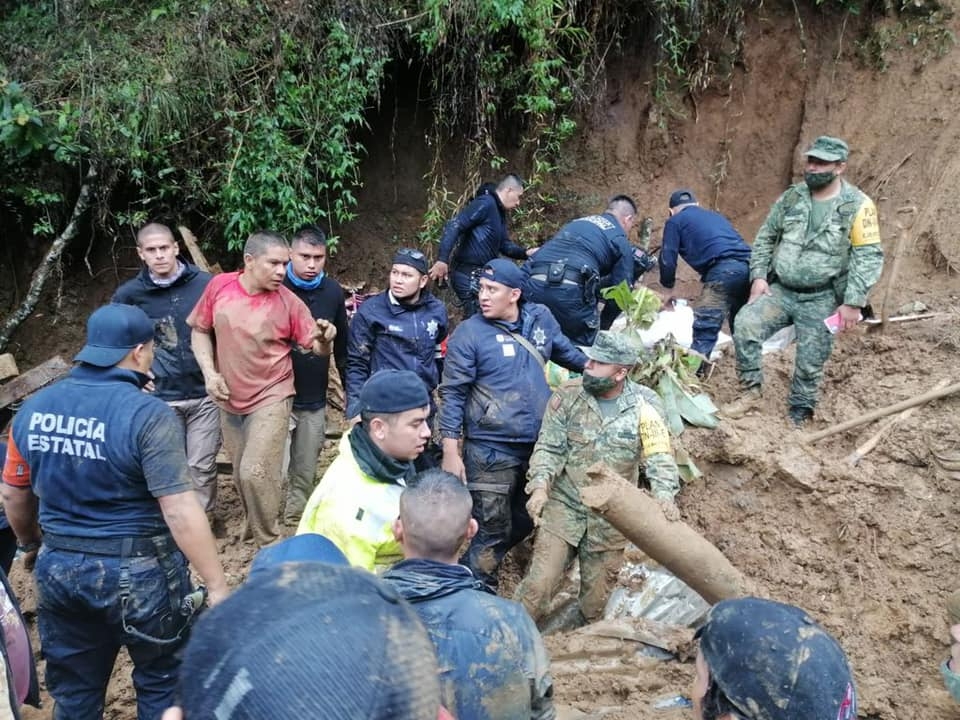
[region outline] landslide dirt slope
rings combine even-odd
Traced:
[[[815,135],[827,133],[847,138],[853,150],[848,176],[878,201],[885,250],[892,255],[897,236],[898,207],[917,207],[899,277],[889,293],[892,308],[916,299],[948,314],[939,322],[896,326],[887,334],[855,333],[837,340],[813,430],[924,392],[942,378],[958,379],[957,279],[948,265],[960,263],[960,244],[953,233],[958,224],[960,115],[955,99],[960,72],[956,51],[917,70],[919,54],[891,49],[887,71],[879,73],[856,63],[854,28],[818,16],[802,17],[802,32],[790,4],[767,3],[748,17],[744,59],[728,87],[685,102],[686,119],[673,117],[661,128],[649,104],[649,75],[638,58],[619,59],[609,72],[607,99],[569,153],[563,206],[553,210],[564,219],[597,207],[613,192],[630,192],[661,227],[669,192],[679,186],[691,187],[705,203],[727,213],[748,239],[752,237],[773,200],[796,175],[801,152]],[[767,389],[763,411],[712,432],[691,430],[685,439],[707,476],[683,490],[679,503],[685,518],[714,542],[770,596],[802,605],[838,635],[851,657],[861,691],[861,718],[946,720],[958,716],[940,682],[937,665],[947,653],[944,596],[957,585],[958,486],[933,467],[930,451],[957,448],[959,397],[930,404],[899,426],[855,469],[842,459],[877,428],[874,424],[803,448],[783,416],[792,352],[766,360]],[[415,120],[409,121],[407,141],[373,147],[364,169],[368,184],[360,194],[360,218],[343,232],[343,246],[328,268],[333,276],[381,283],[395,244],[411,242],[423,207],[423,175],[428,160]],[[638,662],[629,672],[610,671],[585,648],[582,668],[557,676],[558,699],[591,714],[625,718],[686,717],[683,711],[660,713],[649,708],[653,698],[687,690],[694,671],[691,664]],[[72,334],[57,339],[44,318],[33,318],[16,340],[39,362],[47,349],[76,352],[86,310],[110,296],[114,278],[107,272],[76,304],[78,316],[60,324]],[[133,718],[127,664],[119,668],[107,716]],[[735,378],[729,353],[707,387],[719,404],[735,397]],[[239,580],[253,552],[232,533],[220,544],[228,566]],[[25,577],[14,572],[28,611],[36,607]],[[679,292],[695,296],[696,279],[687,273]],[[226,506],[231,525],[240,522],[236,503]],[[888,281],[885,276],[873,298],[881,300]]]

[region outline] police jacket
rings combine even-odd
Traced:
[[[28,399],[14,419],[12,433],[15,447],[27,464],[31,489],[39,499],[39,520],[44,532],[74,537],[118,538],[156,536],[169,532],[156,498],[193,490],[186,463],[182,426],[167,404],[140,389],[145,377],[133,371],[119,368],[100,368],[80,363],[65,378]],[[4,481],[16,485],[5,474]]]
[[[449,340],[440,390],[441,402],[439,427],[444,438],[464,438],[502,443],[532,443],[536,441],[542,417],[550,392],[542,363],[510,335],[518,332],[536,349],[543,361],[550,360],[575,372],[582,372],[587,357],[563,335],[556,320],[546,307],[537,303],[521,302],[518,322],[490,321],[477,314],[462,322]]]
[[[413,607],[426,628],[435,647],[440,671],[442,703],[458,720],[549,719],[556,717],[552,698],[553,688],[549,670],[549,660],[537,627],[521,605],[490,593],[467,567],[424,559],[403,560],[382,575]]]
[[[440,261],[448,263],[455,248],[456,252],[453,261],[454,266],[472,266],[481,267],[502,254],[515,259],[526,259],[526,250],[510,240],[507,227],[506,213],[492,184],[485,184],[467,207],[447,223],[441,238],[438,256]]]
[[[397,479],[378,478],[364,472],[357,460],[350,442],[348,433],[341,438],[338,454],[309,498],[297,530],[297,534],[316,533],[327,537],[342,551],[352,565],[372,571],[379,567],[387,567],[402,559],[402,549],[393,534],[393,523],[399,513],[399,501],[404,485]],[[357,425],[350,432],[365,432],[362,426]]]
[[[172,285],[164,287],[154,283],[146,266],[135,277],[121,285],[113,295],[112,302],[139,306],[155,323],[155,357],[152,369],[154,374],[155,396],[166,402],[199,398],[206,396],[205,381],[191,349],[191,331],[185,320],[199,299],[212,275],[185,261],[181,256],[178,260],[184,265],[184,271]]]
[[[855,307],[864,307],[869,292],[882,273],[883,255],[876,208],[872,200],[855,186],[842,181],[840,194],[825,202],[831,203],[817,227],[810,222],[814,202],[805,183],[795,184],[781,195],[771,209],[755,240],[750,265],[750,281],[760,278],[779,283],[789,289],[797,291],[817,291],[831,287],[840,303]]]
[[[347,345],[349,332],[343,288],[334,280],[326,275],[316,289],[306,289],[295,286],[286,276],[283,283],[307,305],[313,317],[326,319],[334,325],[337,333],[334,341],[333,354],[342,384],[346,388]],[[291,353],[296,393],[293,403],[294,409],[315,410],[325,407],[328,388],[330,357],[295,351]]]
[[[556,235],[544,244],[522,267],[528,275],[545,274],[547,265],[561,260],[571,271],[580,271],[600,277],[608,277],[603,286],[613,286],[624,280],[632,283],[634,264],[633,248],[628,242],[624,231],[616,217],[608,213],[584,217],[570,222],[561,228]]]
[[[660,283],[664,288],[672,288],[675,283],[675,277],[679,255],[696,271],[702,276],[717,261],[723,259],[734,259],[749,262],[751,249],[728,220],[719,213],[693,205],[683,209],[666,221],[663,232],[663,241],[659,259]]]
[[[355,417],[359,412],[359,392],[371,374],[384,369],[411,370],[421,378],[431,393],[439,383],[440,370],[438,362],[440,358],[439,344],[447,337],[447,314],[445,305],[430,293],[424,290],[415,304],[399,304],[387,290],[362,303],[350,326],[347,354],[347,417]]]

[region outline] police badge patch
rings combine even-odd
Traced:
[[[426,331],[429,337],[433,340],[436,336],[438,331],[438,322],[435,320],[430,320],[426,325]]]
[[[532,334],[532,338],[534,343],[537,348],[541,348],[545,344],[546,340],[546,335],[542,328],[538,325],[534,330]]]

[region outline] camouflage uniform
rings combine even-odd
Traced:
[[[656,498],[672,499],[679,490],[677,466],[671,452],[669,432],[663,418],[663,405],[653,390],[628,380],[617,398],[617,415],[605,418],[596,398],[584,391],[579,380],[573,380],[558,390],[549,403],[529,466],[526,493],[531,493],[537,488],[547,488],[548,499],[543,509],[530,567],[514,598],[523,603],[534,619],[540,618],[569,561],[576,553],[580,561],[580,602],[582,615],[590,621],[602,613],[612,580],[620,566],[626,541],[623,535],[599,515],[586,508],[580,500],[579,490],[591,482],[584,470],[598,461],[602,461],[621,476],[635,482],[641,479],[639,465],[643,459],[646,480]],[[597,346],[604,337],[619,337],[602,331],[598,337]]]
[[[764,295],[742,308],[736,318],[734,335],[738,374],[743,388],[758,388],[762,383],[761,344],[783,327],[794,323],[797,335],[795,370],[789,397],[789,407],[813,410],[816,404],[824,365],[832,350],[833,338],[823,321],[835,312],[840,304],[856,307],[864,307],[869,292],[881,275],[883,259],[876,208],[872,200],[852,184],[842,181],[841,192],[833,198],[818,227],[810,226],[815,203],[805,183],[795,184],[779,197],[756,237],[750,263],[750,280],[763,279],[769,281],[771,295]]]

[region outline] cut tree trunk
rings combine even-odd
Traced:
[[[59,236],[55,239],[43,260],[34,273],[26,296],[17,309],[6,318],[0,331],[0,353],[5,349],[13,333],[19,326],[34,310],[39,300],[50,272],[57,265],[64,250],[78,233],[80,220],[92,201],[93,191],[98,175],[96,165],[91,165],[81,187],[69,222]]]

